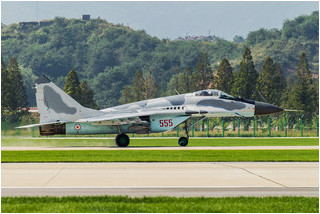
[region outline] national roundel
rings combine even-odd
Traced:
[[[77,124],[74,126],[75,130],[80,130],[81,128],[80,124]]]

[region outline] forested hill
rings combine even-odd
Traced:
[[[132,83],[135,72],[140,69],[145,73],[152,69],[156,83],[160,89],[159,93],[165,90],[178,65],[181,72],[188,66],[193,70],[202,51],[207,53],[214,72],[221,59],[225,57],[230,61],[233,68],[237,71],[245,44],[249,44],[256,67],[259,72],[262,62],[268,55],[281,63],[286,76],[293,74],[298,63],[300,53],[304,51],[307,56],[312,72],[318,72],[318,56],[319,44],[318,40],[319,28],[319,21],[318,10],[307,16],[301,16],[293,20],[285,21],[282,29],[267,30],[262,29],[249,33],[245,41],[237,40],[230,42],[219,38],[214,42],[186,41],[173,41],[152,37],[142,30],[134,30],[126,26],[112,24],[100,19],[93,19],[86,21],[75,19],[56,18],[52,20],[42,21],[42,25],[30,24],[13,24],[6,26],[2,26],[2,57],[6,65],[12,56],[16,57],[21,66],[21,70],[28,88],[29,104],[35,105],[34,93],[32,87],[37,76],[45,74],[62,88],[67,74],[73,67],[79,75],[80,80],[86,79],[94,91],[96,101],[101,108],[118,104],[124,86]]]

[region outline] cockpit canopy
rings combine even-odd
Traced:
[[[234,98],[232,96],[220,90],[214,89],[210,89],[206,90],[203,90],[195,92],[194,91],[194,96],[213,96],[221,98],[226,98],[226,99],[230,98]]]

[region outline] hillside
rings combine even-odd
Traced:
[[[81,80],[86,79],[95,92],[95,99],[101,108],[118,104],[122,89],[126,84],[131,84],[136,70],[141,69],[145,73],[152,67],[156,83],[161,90],[166,88],[174,72],[175,67],[179,66],[181,71],[188,66],[194,68],[201,52],[207,52],[210,58],[212,66],[214,69],[224,56],[228,58],[235,70],[239,65],[244,44],[231,42],[218,38],[213,42],[187,41],[172,41],[149,36],[145,31],[136,31],[127,26],[113,24],[101,19],[92,19],[88,21],[83,21],[79,19],[72,19],[56,18],[52,20],[44,20],[41,25],[33,24],[11,24],[2,28],[2,54],[3,60],[7,64],[12,56],[16,56],[20,65],[28,88],[29,102],[31,106],[35,105],[34,93],[32,89],[34,78],[44,73],[62,88],[66,74],[73,68],[77,71]],[[285,21],[282,30],[268,30],[262,29],[249,33],[245,43],[250,46],[258,71],[264,59],[268,55],[281,63],[286,75],[291,75],[296,67],[301,50],[306,53],[313,72],[318,72],[318,52],[319,48],[318,35],[318,10],[309,16],[302,16],[290,21]]]

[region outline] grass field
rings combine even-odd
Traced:
[[[10,162],[197,162],[210,162],[214,161],[221,162],[231,162],[242,161],[247,162],[252,161],[256,162],[259,161],[274,161],[278,162],[295,161],[319,161],[319,150],[161,150],[84,150],[66,150],[62,151],[2,151],[1,154],[3,163]]]
[[[319,138],[262,138],[264,139],[258,138],[204,138],[200,139],[194,138],[190,138],[188,146],[298,146],[319,145]],[[116,146],[114,139],[89,139],[91,138],[83,139],[74,139],[58,138],[54,139],[48,138],[31,138],[27,139],[21,138],[2,138],[2,146],[50,146],[54,147],[87,146]],[[177,142],[179,138],[149,139],[151,138],[139,139],[131,138],[130,141],[129,147],[142,146],[179,146]]]
[[[213,198],[193,197],[188,198],[166,197],[154,197],[132,198],[124,196],[100,196],[98,197],[11,197],[2,197],[1,208],[1,212],[28,213],[36,212],[41,213],[54,212],[85,213],[89,212],[94,213],[121,213],[125,212],[138,213],[165,213],[169,212],[174,213],[202,213],[206,212],[210,213],[223,212],[235,213],[239,212],[250,213],[319,213],[319,197],[239,197]]]

